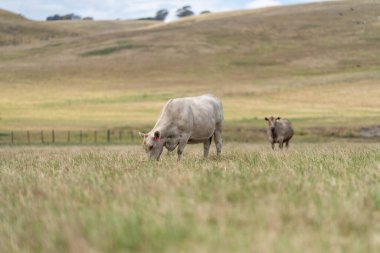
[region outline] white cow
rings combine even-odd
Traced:
[[[180,160],[186,144],[204,143],[204,158],[208,156],[210,146],[213,135],[214,136],[218,157],[221,153],[222,143],[222,134],[224,119],[223,107],[219,99],[213,95],[201,95],[203,96],[171,99],[166,103],[156,124],[152,130],[148,134],[140,133],[143,140],[143,146],[149,159],[154,159],[159,160],[164,146],[170,151],[173,151],[177,146],[178,160]]]

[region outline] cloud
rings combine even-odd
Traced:
[[[256,0],[252,2],[251,2],[246,5],[246,7],[251,9],[262,8],[273,6],[278,6],[283,4],[279,1],[273,0]]]

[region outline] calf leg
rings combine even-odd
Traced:
[[[204,158],[207,158],[208,156],[211,143],[212,137],[211,137],[206,141],[204,143]]]
[[[220,156],[221,155],[222,143],[222,134],[221,130],[216,130],[214,134],[216,148],[217,152],[217,156]]]
[[[279,140],[279,147],[282,151],[283,148],[283,145],[284,143],[282,139],[280,142]]]

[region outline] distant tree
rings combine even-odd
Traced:
[[[176,12],[176,16],[180,18],[184,17],[193,16],[194,14],[193,10],[192,12],[192,7],[190,6],[183,6],[183,7],[177,10]]]
[[[84,17],[83,20],[90,20],[91,21],[95,19],[92,17]]]
[[[81,20],[82,18],[80,16],[73,13],[72,13],[65,15],[61,18],[64,20]]]
[[[170,12],[166,9],[162,9],[158,11],[157,10],[156,16],[156,20],[160,21],[164,21],[168,15],[169,13]]]
[[[169,11],[165,9],[162,9],[158,11],[157,12],[155,17],[150,17],[140,18],[136,20],[140,20],[157,21],[164,21],[168,15],[169,13]]]
[[[47,21],[54,21],[62,19],[61,18],[61,16],[57,14],[55,14],[55,15],[47,17]]]
[[[48,21],[65,20],[80,20],[82,19],[81,16],[77,15],[73,13],[69,14],[68,14],[61,16],[57,14],[56,14],[52,16],[47,17],[46,20]]]
[[[149,21],[154,21],[157,19],[154,17],[146,17],[144,18],[140,18],[136,20]]]
[[[201,15],[206,14],[210,14],[212,12],[210,11],[207,10],[203,11],[200,13]]]
[[[65,14],[67,15],[63,15],[61,18],[61,20],[71,20],[71,15],[73,14]]]

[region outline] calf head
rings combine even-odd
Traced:
[[[269,117],[265,117],[265,119],[268,123],[268,125],[269,129],[273,132],[272,133],[275,131],[275,127],[278,119],[279,120],[282,118],[278,117],[276,118],[272,116],[271,117],[267,118]]]
[[[154,159],[159,160],[160,157],[163,150],[163,142],[160,138],[160,132],[158,131],[153,132],[155,133],[150,133],[146,134],[139,132],[140,136],[143,138],[143,147],[147,155],[148,159]]]

